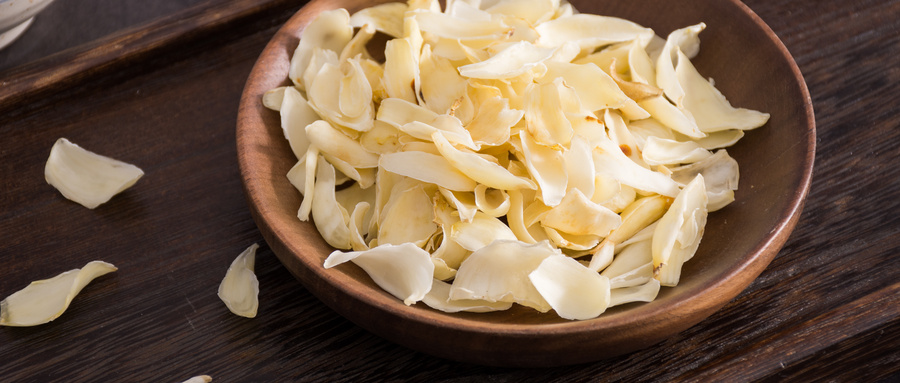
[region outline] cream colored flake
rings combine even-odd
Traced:
[[[218,295],[232,313],[245,317],[252,318],[257,315],[258,303],[259,284],[255,272],[255,259],[256,251],[259,246],[254,243],[235,258],[228,269],[218,289]]]
[[[24,288],[10,295],[0,302],[0,326],[11,326],[20,327],[40,325],[52,321],[61,315],[80,291],[95,278],[117,270],[112,264],[100,261],[92,261],[80,269],[74,269],[60,274],[52,278],[33,282]]]
[[[57,189],[63,196],[88,208],[93,209],[109,200],[114,196],[135,184],[145,174],[141,169],[133,165],[88,151],[64,138],[59,138],[51,149],[50,154],[45,166],[44,173],[46,182]]]

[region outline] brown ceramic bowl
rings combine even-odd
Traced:
[[[699,0],[693,1],[645,0],[627,1],[569,0],[581,12],[623,17],[654,29],[661,37],[678,28],[704,22],[709,26],[701,35],[701,52],[693,61],[701,73],[716,80],[716,85],[734,105],[769,112],[772,117],[766,126],[750,132],[728,152],[741,163],[741,179],[734,203],[710,216],[706,232],[697,255],[685,265],[679,286],[663,288],[655,302],[613,307],[596,319],[581,321],[562,320],[552,311],[544,315],[524,307],[488,314],[451,314],[435,311],[420,303],[409,307],[375,285],[361,269],[349,263],[325,271],[322,260],[332,251],[310,223],[300,222],[295,215],[302,198],[284,176],[296,160],[282,134],[278,114],[263,107],[260,100],[266,90],[286,84],[290,57],[305,26],[322,10],[343,7],[354,11],[383,1],[313,0],[292,17],[269,42],[248,78],[241,102],[237,125],[237,151],[246,194],[254,218],[265,239],[284,265],[318,298],[340,314],[373,333],[410,348],[441,357],[480,364],[503,366],[552,366],[592,361],[645,348],[695,325],[735,297],[756,278],[780,250],[797,222],[811,179],[815,141],[815,129],[810,97],[800,71],[786,48],[762,20],[738,0]]]

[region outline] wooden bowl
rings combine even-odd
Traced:
[[[383,1],[313,0],[296,13],[277,33],[262,53],[247,81],[241,101],[237,125],[237,147],[243,183],[252,214],[268,244],[283,263],[314,295],[341,315],[373,333],[410,348],[441,357],[478,364],[502,366],[553,366],[593,361],[645,348],[695,325],[735,297],[755,279],[781,249],[797,221],[810,185],[815,147],[815,127],[810,97],[799,69],[786,48],[762,20],[738,0],[702,0],[682,2],[663,0],[612,1],[570,0],[581,12],[623,17],[653,29],[663,37],[673,30],[703,21],[709,26],[701,35],[701,52],[693,61],[702,75],[715,78],[717,86],[734,105],[771,113],[769,124],[750,132],[728,152],[740,162],[741,180],[735,203],[711,215],[698,253],[685,265],[679,286],[662,289],[655,302],[617,306],[593,320],[575,321],[562,320],[552,311],[544,315],[524,307],[489,314],[448,314],[430,309],[423,304],[407,306],[374,284],[361,269],[349,263],[325,271],[323,261],[331,251],[312,224],[298,221],[296,214],[302,198],[284,176],[296,161],[281,131],[278,114],[261,106],[261,96],[266,90],[286,84],[290,57],[305,26],[322,10],[343,7],[352,12]]]

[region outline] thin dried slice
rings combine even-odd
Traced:
[[[601,237],[593,234],[572,234],[561,231],[549,226],[541,224],[540,226],[551,244],[561,249],[573,250],[568,252],[574,256],[582,256],[588,251],[594,248],[599,244]]]
[[[619,18],[589,14],[574,14],[570,16],[561,17],[539,24],[536,29],[540,36],[537,42],[539,46],[551,47],[560,46],[567,42],[576,42],[583,52],[591,52],[597,48],[609,44],[638,39],[648,39],[655,34],[652,29],[646,28],[627,20]]]
[[[415,12],[413,14],[422,31],[436,36],[450,39],[467,40],[485,40],[494,41],[508,35],[513,30],[499,19],[481,20],[476,20],[466,19],[438,12]]]
[[[340,9],[328,10],[321,13],[303,29],[303,34],[299,44],[292,56],[289,72],[289,77],[299,89],[305,89],[308,84],[304,84],[301,79],[309,64],[315,48],[331,50],[340,53],[353,36],[353,27],[349,24],[350,18],[347,9]]]
[[[373,124],[373,129],[369,131],[361,133],[359,137],[359,142],[367,151],[378,154],[382,154],[395,152],[399,150],[401,146],[400,139],[405,135],[394,127],[382,121],[375,120]]]
[[[611,232],[605,239],[606,242],[618,244],[634,236],[634,235],[662,217],[669,207],[672,202],[672,198],[657,195],[637,199],[621,212],[622,223]]]
[[[458,68],[460,74],[465,77],[483,79],[507,79],[517,77],[531,70],[535,67],[551,57],[556,48],[544,48],[538,47],[526,41],[521,41],[509,45],[486,60],[480,62],[462,66]]]
[[[433,259],[439,259],[449,268],[453,268],[453,275],[455,278],[455,271],[470,253],[470,252],[451,239],[451,234],[452,226],[461,220],[458,214],[449,204],[443,196],[437,195],[434,198],[434,221],[440,226],[441,232],[434,237],[440,240],[439,246],[433,251],[431,255]],[[446,280],[443,277],[438,279]]]
[[[678,51],[678,65],[675,70],[678,82],[684,90],[683,104],[684,108],[690,111],[700,130],[707,133],[733,129],[745,130],[754,129],[763,125],[768,121],[770,115],[753,110],[742,108],[735,108],[726,100],[725,96],[700,74],[685,55]]]
[[[92,209],[108,201],[114,196],[135,184],[145,174],[139,167],[86,150],[64,138],[60,138],[54,143],[44,169],[45,180],[59,191],[66,198]]]
[[[610,296],[609,307],[617,306],[625,303],[642,302],[650,302],[654,300],[658,294],[661,286],[659,280],[652,279],[641,285],[611,289]]]
[[[311,144],[315,146],[320,151],[328,154],[344,161],[356,168],[374,168],[378,166],[379,156],[366,150],[358,141],[349,137],[324,120],[318,120],[306,126],[305,130]]]
[[[680,278],[682,265],[692,257],[699,246],[705,227],[707,215],[707,197],[703,177],[698,174],[677,196],[669,209],[659,221],[653,234],[652,245],[653,264],[655,277],[664,286],[676,286]]]
[[[561,256],[547,256],[535,270],[528,274],[529,279],[540,294],[547,301],[561,318],[573,320],[582,320],[594,318],[603,313],[610,304],[610,295],[609,280],[596,272],[587,268],[573,258]]]
[[[614,212],[593,202],[577,189],[572,189],[557,206],[551,208],[541,220],[542,225],[553,228],[566,233],[576,235],[591,235],[605,237],[622,223],[622,218]]]
[[[600,274],[609,278],[612,289],[641,285],[653,279],[653,266],[650,236],[644,240],[627,245],[622,250],[618,252],[613,260]]]
[[[482,184],[478,184],[474,190],[476,205],[480,211],[493,217],[501,217],[506,215],[510,207],[510,202],[509,195],[506,191],[490,188]]]
[[[527,130],[534,138],[537,143],[558,150],[568,146],[574,134],[573,125],[567,115],[584,113],[576,90],[568,86],[562,78],[558,78],[553,81],[541,84],[536,83],[528,85],[525,91],[525,111],[524,118]]]
[[[439,191],[448,203],[452,204],[461,220],[471,222],[478,210],[477,203],[475,199],[474,193],[466,192],[456,192],[443,188],[439,188]]]
[[[499,0],[485,10],[488,12],[499,15],[509,16],[527,21],[530,25],[537,25],[553,18],[560,5],[560,0]]]
[[[534,308],[541,312],[547,312],[552,308],[529,280],[528,275],[538,267],[545,258],[553,256],[562,256],[561,252],[544,242],[531,245],[516,240],[498,240],[485,247],[473,252],[460,267],[450,289],[450,298],[455,300],[464,299],[485,300],[491,302],[511,302]]]
[[[737,161],[728,155],[727,151],[723,149],[700,161],[672,169],[672,179],[682,184],[687,184],[698,174],[702,173],[708,198],[708,211],[716,211],[731,203],[734,199],[734,191],[738,189],[739,179],[739,167]]]
[[[302,181],[302,188],[303,199],[297,214],[298,218],[302,221],[308,221],[311,213],[314,195],[316,188],[316,178],[319,160],[320,156],[317,147],[311,146],[307,151],[306,155],[299,161],[303,163],[303,173],[304,177]],[[300,180],[295,178],[294,185],[300,190]],[[296,170],[299,176],[300,169]],[[297,167],[301,164],[298,162]]]
[[[304,84],[306,84],[306,89],[298,87],[298,89],[304,90],[308,92],[309,88],[316,78],[323,67],[328,64],[339,68],[340,62],[337,52],[330,50],[316,47],[313,51],[311,58],[309,59],[309,63],[304,71],[300,80]]]
[[[465,95],[467,90],[467,82],[459,73],[453,63],[447,58],[433,54],[431,46],[427,44],[423,46],[419,62],[419,76],[421,97],[427,107],[438,113],[446,113],[450,111],[456,101]]]
[[[335,171],[333,166],[320,157],[317,162],[317,166],[314,197],[304,195],[304,199],[312,197],[311,210],[312,217],[317,229],[330,246],[340,249],[350,249],[350,231],[349,227],[350,217],[346,209],[337,202],[335,195]]]
[[[414,182],[400,182],[391,190],[389,199],[385,205],[379,217],[378,236],[379,244],[393,244],[397,245],[409,242],[422,248],[438,229],[434,221],[431,195],[426,190],[426,185],[420,182]]]
[[[665,126],[686,136],[693,138],[701,138],[707,136],[704,132],[700,130],[689,111],[672,104],[663,96],[645,98],[637,103],[645,110],[656,120]]]
[[[383,154],[378,163],[386,170],[401,175],[414,178],[424,182],[433,183],[447,189],[457,191],[473,191],[478,184],[451,165],[444,157],[424,152],[414,151],[404,151],[395,153]]]
[[[533,244],[538,242],[530,232],[525,222],[524,211],[525,207],[524,204],[525,198],[520,190],[512,190],[508,192],[510,204],[510,207],[506,217],[508,226],[513,232],[518,240],[529,244]]]
[[[284,86],[275,88],[269,90],[264,93],[262,98],[262,102],[265,107],[275,111],[280,111],[281,105],[283,101],[284,93],[288,86]]]
[[[587,267],[591,270],[598,272],[605,269],[613,262],[615,253],[615,246],[610,242],[603,242],[596,247],[596,249],[591,250],[592,257]]]
[[[523,189],[535,189],[536,186],[532,180],[515,176],[501,166],[485,159],[475,153],[467,152],[457,149],[447,140],[441,132],[435,132],[432,136],[432,140],[435,144],[443,157],[447,159],[450,163],[460,171],[475,181],[496,189],[508,190]]]
[[[487,98],[479,103],[477,112],[466,128],[470,133],[471,137],[476,144],[500,145],[509,141],[510,137],[510,129],[518,123],[524,117],[524,111],[510,108],[508,99],[498,96]]]
[[[385,60],[383,80],[386,92],[388,97],[397,98],[405,100],[412,103],[417,103],[418,99],[419,83],[418,79],[419,75],[419,52],[416,51],[408,39],[394,39],[388,41],[385,50]]]
[[[52,278],[32,282],[24,288],[6,297],[0,304],[0,326],[11,326],[20,327],[40,325],[52,321],[61,315],[67,308],[76,295],[89,283],[95,278],[117,270],[112,264],[100,261],[92,261],[80,269],[74,269],[60,274]]]
[[[563,79],[567,85],[575,90],[582,105],[587,111],[594,112],[605,109],[616,109],[624,107],[626,103],[633,102],[619,87],[612,77],[597,66],[591,63],[581,65],[565,62],[553,62],[547,64],[547,73],[539,82],[544,83],[559,78]]]
[[[434,279],[432,287],[422,300],[422,302],[434,309],[449,313],[462,312],[478,312],[478,313],[507,310],[512,306],[512,302],[491,302],[483,300],[467,299],[450,299],[450,293],[451,285],[438,279]]]
[[[208,375],[198,375],[200,376],[195,376],[183,382],[184,383],[208,383],[212,382],[212,378]]]
[[[516,236],[509,227],[497,218],[488,215],[482,212],[478,211],[470,222],[460,221],[453,224],[450,231],[450,239],[456,242],[462,247],[470,251],[476,251],[489,245],[496,240],[517,240]]]
[[[295,87],[286,87],[282,95],[282,101],[280,105],[280,109],[281,125],[285,136],[288,141],[292,151],[298,159],[303,158],[308,150],[310,143],[305,130],[306,126],[322,118],[310,107],[308,102]]]
[[[607,109],[604,113],[603,120],[608,130],[609,137],[622,151],[627,156],[636,163],[642,166],[646,166],[646,163],[642,157],[641,149],[638,146],[635,138],[629,129],[625,119],[618,112]]]
[[[408,8],[407,4],[400,2],[390,2],[364,8],[351,16],[349,20],[350,25],[358,28],[367,25],[373,26],[376,30],[396,38],[403,38],[403,22],[404,16]]]
[[[627,157],[611,140],[600,140],[592,153],[597,171],[634,188],[667,196],[673,197],[677,195],[679,191],[678,185],[666,175],[640,166]]]
[[[372,40],[376,32],[376,27],[367,24],[362,26],[349,42],[346,45],[340,53],[339,60],[340,62],[344,62],[350,59],[355,59],[359,61],[366,60],[371,60],[372,58],[367,48],[367,44]]]
[[[237,315],[249,318],[253,318],[257,315],[258,305],[259,283],[255,273],[255,257],[258,244],[254,243],[236,257],[229,267],[218,289],[218,296],[225,304],[231,312]]]
[[[307,91],[309,106],[320,116],[334,125],[350,129],[356,133],[370,130],[373,126],[374,108],[372,104],[373,92],[365,72],[357,60],[350,60],[339,66],[329,63],[325,63],[314,78]],[[354,113],[352,115],[344,112]]]
[[[546,206],[556,206],[561,202],[566,194],[568,184],[567,165],[563,152],[538,144],[529,132],[524,131],[519,134],[525,164],[532,178],[538,183],[541,199]]]
[[[592,157],[590,144],[582,137],[577,135],[571,141],[570,148],[563,153],[565,161],[567,180],[566,190],[569,192],[576,189],[580,191],[589,198],[593,197],[595,190],[595,175],[596,173]]]
[[[423,299],[431,289],[433,281],[434,265],[428,252],[410,242],[397,245],[383,244],[368,250],[348,252],[334,251],[325,259],[324,266],[327,269],[348,261],[351,261],[365,271],[379,287],[401,300],[407,305],[411,305]]]
[[[686,93],[676,74],[676,62],[679,61],[678,56],[678,52],[682,52],[689,53],[690,56],[696,55],[699,50],[699,33],[705,29],[706,25],[703,22],[695,25],[679,29],[672,32],[667,36],[666,42],[656,62],[656,78],[657,86],[661,88],[664,92],[666,97],[677,105],[675,106],[682,107],[684,98]]]
[[[636,190],[632,187],[624,184],[602,173],[598,172],[595,177],[595,192],[590,200],[615,212],[620,213],[636,200],[637,194]]]
[[[692,163],[705,159],[711,155],[709,151],[703,148],[694,141],[678,141],[655,137],[648,137],[641,154],[644,161],[650,165],[674,165]]]

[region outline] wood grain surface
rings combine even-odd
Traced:
[[[900,1],[745,0],[782,39],[803,72],[814,104],[818,134],[816,164],[811,191],[799,223],[782,251],[750,287],[711,317],[652,348],[594,363],[547,369],[505,369],[453,362],[415,352],[374,336],[337,315],[306,291],[275,258],[252,221],[242,192],[236,158],[234,128],[240,94],[254,61],[277,29],[303,3],[284,0],[213,1],[38,61],[0,72],[0,296],[5,297],[29,284],[100,258],[120,268],[88,285],[61,317],[48,324],[27,328],[0,327],[0,380],[7,382],[179,382],[199,374],[210,374],[216,382],[355,381],[756,381],[900,381],[900,228],[900,111],[895,102],[900,90]],[[140,166],[147,174],[132,188],[92,211],[66,200],[43,180],[43,167],[53,141],[64,136],[84,147]],[[234,256],[254,242],[260,243],[256,271],[261,284],[259,316],[250,320],[230,314],[214,292]]]

